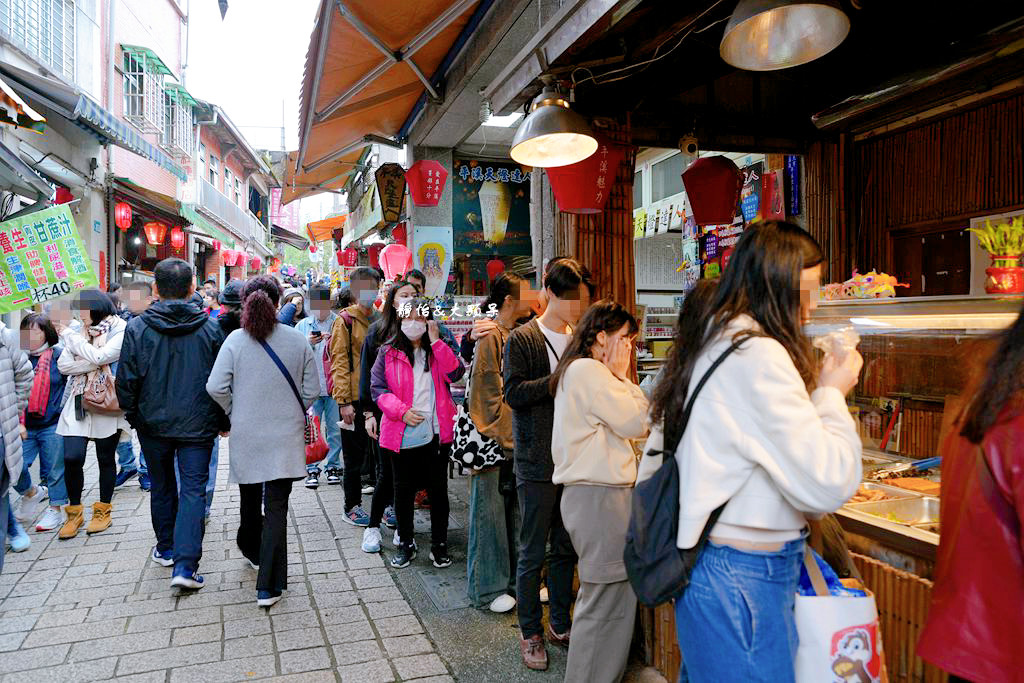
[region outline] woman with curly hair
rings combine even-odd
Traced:
[[[552,432],[553,484],[564,486],[560,507],[563,521],[577,553],[581,588],[577,599],[565,681],[619,681],[625,672],[636,610],[636,597],[628,582],[623,557],[633,488],[637,474],[636,459],[630,441],[647,435],[648,402],[645,393],[628,378],[638,329],[637,320],[621,305],[608,299],[595,303],[583,316],[550,379],[554,403],[554,423],[560,427]]]

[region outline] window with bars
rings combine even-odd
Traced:
[[[76,35],[75,24],[76,19],[75,0],[0,0],[0,33],[48,69],[72,82],[75,78]]]
[[[124,89],[124,118],[134,124],[144,132],[162,133],[165,128],[165,112],[164,75],[154,61],[146,55],[138,52],[125,50],[123,61]]]
[[[231,197],[232,173],[225,164],[223,179],[223,187],[218,189],[221,189],[222,193],[225,197]]]
[[[241,182],[237,175],[234,179],[234,200],[237,205],[241,208],[245,208],[242,204]]]
[[[172,85],[165,90],[164,127],[162,137],[162,146],[173,155],[181,157],[191,157],[194,146],[194,142],[192,112],[194,101],[184,89],[176,85]]]

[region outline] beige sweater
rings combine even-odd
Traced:
[[[637,475],[637,461],[628,439],[646,437],[648,430],[648,401],[641,389],[633,383],[617,379],[604,364],[594,359],[579,359],[570,364],[562,378],[555,400],[552,454],[554,465],[553,484],[581,484],[611,486],[634,486]]]

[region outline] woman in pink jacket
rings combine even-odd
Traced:
[[[413,517],[413,505],[416,492],[426,488],[431,504],[431,560],[436,568],[450,567],[452,561],[447,549],[447,524],[449,513],[447,486],[447,463],[454,432],[455,406],[450,392],[449,375],[459,368],[461,362],[449,346],[441,339],[438,323],[425,317],[418,309],[422,301],[414,300],[411,311],[403,318],[399,330],[380,350],[372,371],[371,396],[383,413],[379,437],[382,456],[392,460],[395,483],[395,507],[401,544],[390,565],[404,569],[416,556]]]

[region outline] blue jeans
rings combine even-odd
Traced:
[[[22,495],[32,487],[29,466],[39,457],[39,483],[46,485],[49,492],[50,506],[63,506],[69,503],[68,494],[64,477],[64,439],[56,433],[56,424],[47,427],[27,430],[27,437],[23,442],[24,467],[21,476],[13,488]]]
[[[319,396],[312,405],[313,412],[320,417],[320,422],[328,447],[328,454],[325,460],[317,464],[307,465],[307,471],[318,469],[320,464],[324,464],[324,469],[332,468],[341,469],[341,454],[342,446],[340,429],[337,423],[340,421],[340,410],[335,400],[329,396]]]
[[[3,459],[4,448],[0,448],[0,520],[4,520],[0,524],[0,573],[2,573],[4,561],[4,557],[6,553],[6,543],[9,522],[12,516],[10,501],[8,492],[10,487],[10,477],[5,463]]]
[[[205,517],[209,517],[215,490],[217,475],[217,471],[219,460],[219,454],[220,438],[219,436],[214,439],[210,460],[208,479],[206,487],[206,494]]]
[[[804,548],[804,539],[788,542],[779,552],[752,552],[708,542],[699,559],[686,592],[676,603],[678,641],[688,679],[697,683],[720,680],[794,682],[794,663],[798,642],[793,610]]]
[[[140,449],[138,461],[138,467],[136,467],[132,441],[119,442],[117,449],[118,465],[120,469],[129,471],[136,470],[142,475],[148,475],[148,470],[146,460],[144,455],[144,451]]]
[[[201,556],[204,531],[203,523],[212,443],[194,443],[140,435],[140,440],[151,465],[149,472],[152,482],[150,502],[152,523],[157,540],[157,549],[159,553],[172,552],[175,562],[174,575],[188,574],[197,570]],[[176,482],[176,471],[180,479],[180,492]]]
[[[502,467],[498,466],[475,473],[470,477],[470,496],[469,535],[467,552],[468,584],[468,596],[474,607],[485,607],[496,598],[506,594],[515,595],[517,552],[516,544],[518,503],[513,487],[509,493],[503,493],[501,484],[503,476]]]

